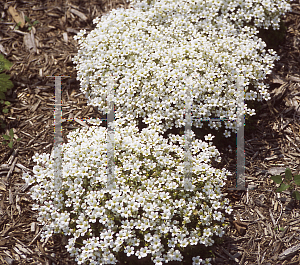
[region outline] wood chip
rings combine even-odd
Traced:
[[[82,19],[82,20],[86,21],[87,19],[87,17],[81,12],[75,9],[71,8],[70,11],[72,13],[76,15]]]
[[[25,24],[25,19],[18,13],[14,7],[10,6],[8,9],[8,11],[11,15],[14,20],[17,24],[20,23],[20,27],[23,28]]]
[[[23,41],[26,48],[29,52],[37,53],[37,50],[35,38],[33,32],[34,31],[30,31],[30,33],[26,33],[24,36]]]
[[[300,249],[300,244],[293,246],[287,249],[281,253],[278,257],[279,260],[284,260],[296,254]]]

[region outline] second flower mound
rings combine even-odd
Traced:
[[[213,244],[212,235],[222,236],[224,217],[222,212],[232,212],[227,199],[222,201],[221,189],[229,172],[225,170],[214,169],[210,164],[212,159],[219,161],[218,151],[212,144],[196,140],[192,142],[192,158],[193,164],[192,185],[188,191],[184,189],[184,161],[183,136],[170,135],[169,139],[165,139],[154,130],[144,128],[140,133],[135,126],[122,127],[117,126],[115,137],[115,189],[107,189],[106,128],[93,126],[72,132],[68,135],[69,143],[63,145],[62,152],[62,176],[55,176],[55,170],[54,153],[34,158],[38,165],[34,167],[35,177],[26,176],[26,181],[30,184],[35,182],[40,184],[32,187],[32,198],[38,201],[41,206],[35,205],[39,211],[39,219],[42,223],[51,222],[42,234],[43,238],[50,237],[53,232],[57,233],[62,232],[66,235],[70,235],[68,250],[77,257],[78,262],[92,260],[103,263],[109,259],[116,260],[115,255],[123,249],[127,255],[134,254],[140,258],[144,257],[150,254],[152,259],[163,258],[164,252],[164,260],[182,259],[176,253],[176,245],[183,247],[200,243],[208,246]],[[81,248],[74,244],[81,242],[86,242]],[[107,244],[108,240],[113,243]]]

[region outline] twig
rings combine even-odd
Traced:
[[[12,165],[11,165],[8,173],[5,180],[6,184],[8,182],[9,178],[13,171],[15,167],[15,165],[17,161],[18,157],[15,157],[13,162]],[[15,155],[17,153],[16,151]]]

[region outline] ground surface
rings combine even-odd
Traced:
[[[31,157],[36,153],[50,153],[53,146],[54,132],[53,121],[54,99],[54,82],[46,75],[67,75],[71,77],[62,81],[63,118],[103,118],[96,109],[87,106],[85,97],[80,92],[75,69],[70,58],[77,52],[78,44],[72,37],[81,29],[93,30],[92,19],[118,6],[128,6],[124,1],[81,1],[77,0],[63,1],[4,1],[0,3],[1,18],[0,25],[0,51],[14,64],[9,72],[15,87],[6,95],[11,104],[8,114],[1,114],[1,118],[7,126],[0,134],[7,133],[12,127],[16,138],[21,138],[20,142],[14,144],[12,150],[6,145],[0,145],[0,264],[76,264],[64,248],[65,238],[57,235],[45,243],[41,243],[39,236],[41,229],[36,220],[37,214],[31,210],[32,202],[28,194],[28,189],[21,177],[23,171],[31,173],[34,165]],[[210,248],[214,254],[213,264],[300,264],[300,258],[300,218],[299,205],[293,201],[288,193],[279,195],[275,192],[276,186],[270,179],[270,174],[280,174],[288,166],[294,174],[299,173],[300,157],[300,128],[299,124],[300,114],[300,76],[299,37],[300,6],[299,2],[293,2],[293,11],[284,18],[287,32],[281,45],[275,45],[281,58],[267,81],[270,85],[272,100],[269,104],[260,104],[258,114],[245,124],[246,181],[248,186],[256,189],[245,191],[232,191],[227,188],[235,188],[235,176],[228,180],[223,190],[234,206],[233,214],[227,217],[230,227],[220,244]],[[236,164],[235,153],[235,138],[222,143],[216,143],[222,156],[222,162],[218,167],[225,167],[234,173]],[[18,30],[13,30],[16,25],[8,11],[10,6],[34,21],[39,21],[31,31],[35,42],[31,42],[27,39],[28,24]],[[83,125],[75,121],[63,122],[63,137],[66,142],[66,133]],[[131,260],[126,264],[146,264],[146,261]],[[191,250],[194,254],[204,252],[199,247]],[[229,143],[232,147],[233,153],[227,149]],[[184,264],[191,264],[186,256]],[[279,226],[285,230],[274,230]]]

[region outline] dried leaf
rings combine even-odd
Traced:
[[[23,28],[25,24],[25,21],[22,16],[18,13],[14,7],[10,6],[8,9],[8,11],[11,15],[14,20],[17,24],[20,23],[20,27]]]

